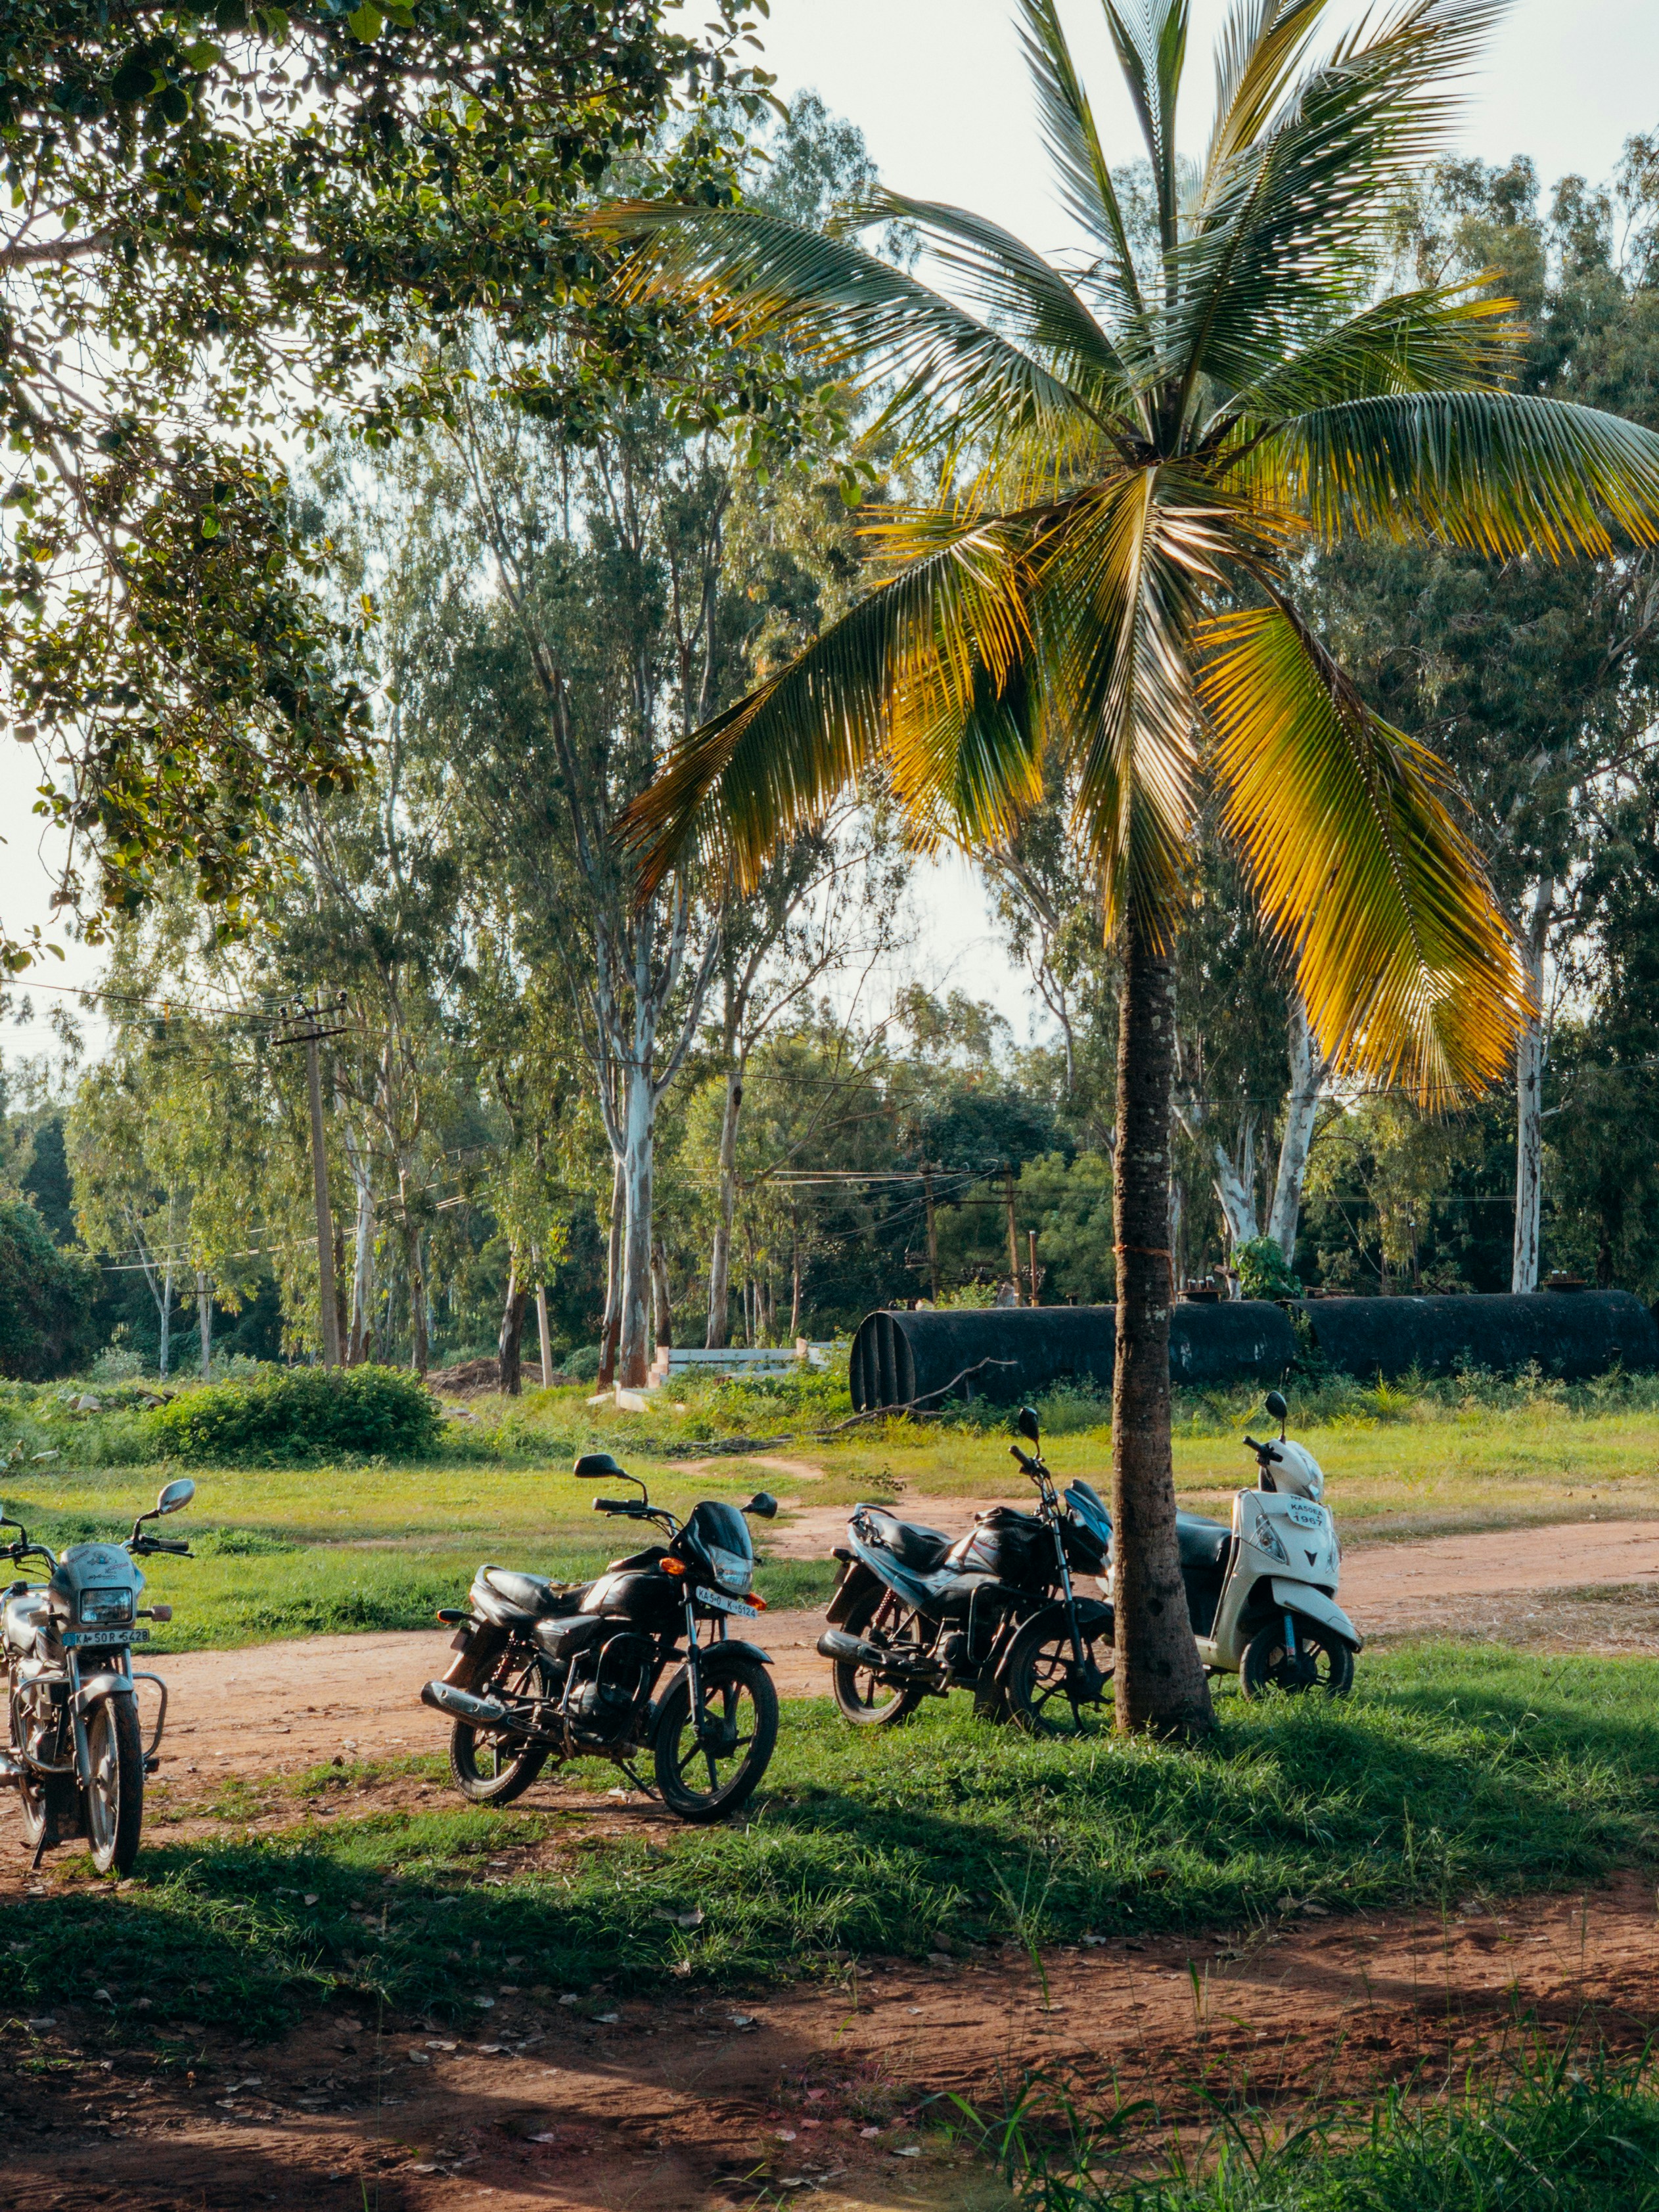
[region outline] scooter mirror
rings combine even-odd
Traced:
[[[1035,1445],[1039,1442],[1040,1434],[1038,1418],[1035,1410],[1028,1406],[1021,1408],[1017,1423],[1019,1432],[1030,1443]]]
[[[777,1500],[770,1493],[758,1492],[739,1509],[743,1513],[769,1520],[776,1516],[778,1510]]]
[[[1284,1421],[1288,1417],[1288,1405],[1284,1396],[1278,1390],[1270,1390],[1267,1395],[1264,1401],[1265,1410],[1271,1418]]]
[[[180,1479],[167,1484],[159,1493],[155,1511],[159,1515],[167,1515],[182,1509],[191,1504],[195,1493],[194,1482],[188,1479]]]
[[[586,1480],[622,1476],[625,1472],[609,1452],[583,1454],[576,1459],[573,1470],[574,1478]]]

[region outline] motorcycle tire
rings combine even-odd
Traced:
[[[1115,1623],[1111,1607],[1087,1601],[1079,1604],[1079,1622],[1088,1674],[1079,1680],[1069,1626],[1060,1607],[1051,1607],[1026,1625],[1012,1645],[1002,1675],[1007,1715],[1025,1734],[1061,1739],[1109,1730],[1114,1723]]]
[[[765,1772],[775,1746],[779,1718],[777,1693],[764,1662],[715,1645],[699,1656],[708,1732],[701,1743],[696,1735],[690,1679],[683,1674],[662,1698],[653,1732],[654,1776],[665,1805],[684,1821],[696,1826],[715,1821],[737,1810],[748,1800]]]
[[[842,1715],[856,1727],[879,1728],[900,1724],[915,1712],[925,1692],[880,1681],[872,1670],[860,1668],[851,1662],[832,1662],[832,1693]],[[890,1595],[883,1588],[869,1590],[852,1607],[842,1626],[850,1635],[864,1637]]]
[[[1347,1644],[1319,1625],[1297,1616],[1295,1627],[1300,1651],[1295,1660],[1286,1651],[1282,1620],[1258,1632],[1244,1650],[1240,1667],[1240,1690],[1247,1700],[1259,1700],[1274,1691],[1294,1695],[1320,1690],[1331,1698],[1348,1694],[1353,1680],[1353,1652]]]
[[[85,1726],[92,1777],[84,1794],[85,1826],[95,1870],[101,1875],[129,1875],[137,1857],[143,1820],[144,1771],[142,1732],[135,1698],[131,1694],[103,1697],[87,1714]]]
[[[458,1721],[452,1729],[449,1753],[452,1778],[465,1799],[474,1804],[501,1806],[517,1799],[537,1779],[549,1755],[547,1747],[532,1745],[516,1736],[495,1735]],[[512,1694],[522,1692],[538,1664],[532,1657],[526,1667],[521,1650],[503,1651],[489,1679],[478,1686],[481,1695],[493,1689]]]

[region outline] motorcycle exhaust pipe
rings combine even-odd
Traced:
[[[428,1681],[421,1691],[422,1703],[470,1726],[532,1736],[541,1732],[527,1717],[513,1711],[495,1699],[480,1697],[469,1691],[440,1680]]]
[[[938,1675],[938,1664],[919,1655],[914,1657],[902,1657],[845,1632],[829,1629],[818,1638],[817,1652],[829,1659],[894,1676]]]

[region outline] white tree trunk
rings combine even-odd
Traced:
[[[160,1316],[158,1373],[164,1381],[168,1375],[170,1364],[170,1332],[173,1278],[173,1262],[170,1259],[165,1263],[161,1297],[158,1300]]]
[[[727,1074],[719,1154],[719,1181],[716,1221],[711,1252],[705,1349],[724,1349],[728,1343],[731,1243],[735,1209],[735,1152],[743,1097],[742,1074],[733,1070]]]
[[[650,1362],[649,1332],[652,1289],[651,1261],[654,1117],[653,1087],[647,1067],[633,1066],[627,1073],[624,1106],[623,1265],[617,1380],[623,1388],[638,1389],[648,1383]]]
[[[550,1328],[545,1284],[538,1281],[536,1286],[535,1298],[538,1332],[542,1388],[551,1388],[552,1369]]]
[[[374,1211],[371,1165],[348,1120],[339,1117],[344,1150],[356,1198],[351,1316],[345,1363],[352,1366],[366,1359],[369,1310],[373,1298],[373,1272]]]
[[[624,1173],[623,1158],[613,1158],[613,1183],[607,1251],[606,1299],[601,1332],[600,1362],[598,1375],[599,1389],[605,1389],[615,1382],[621,1311],[622,1282],[622,1242],[624,1201]]]
[[[1289,1044],[1290,1085],[1267,1233],[1278,1244],[1288,1264],[1293,1264],[1302,1193],[1316,1121],[1319,1097],[1327,1064],[1310,1031],[1302,996],[1293,989],[1290,1000]]]
[[[1517,1115],[1516,1200],[1511,1288],[1516,1294],[1534,1291],[1539,1280],[1542,1162],[1541,1082],[1547,1052],[1541,1006],[1545,957],[1556,890],[1553,878],[1540,882],[1522,939],[1522,958],[1535,1011],[1528,1015],[1517,1044],[1516,1062]]]
[[[197,1268],[196,1281],[200,1346],[200,1372],[203,1381],[210,1380],[212,1352],[212,1299],[209,1277],[204,1270]]]
[[[1212,1185],[1224,1216],[1231,1246],[1235,1249],[1241,1243],[1253,1240],[1260,1234],[1254,1188],[1254,1132],[1246,1146],[1243,1170],[1218,1139],[1212,1146]]]

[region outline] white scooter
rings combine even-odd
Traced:
[[[1207,1673],[1237,1673],[1244,1697],[1257,1698],[1271,1689],[1346,1694],[1352,1686],[1354,1658],[1364,1640],[1335,1601],[1341,1552],[1330,1512],[1322,1503],[1323,1472],[1306,1448],[1285,1437],[1287,1401],[1275,1390],[1264,1401],[1267,1414],[1282,1424],[1279,1440],[1261,1443],[1247,1435],[1243,1441],[1257,1455],[1258,1486],[1237,1493],[1231,1525],[1183,1513],[1177,1515],[1179,1552],[1193,1631]]]

